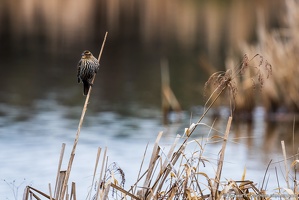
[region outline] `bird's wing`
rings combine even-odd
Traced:
[[[80,83],[80,74],[81,68],[82,60],[80,60],[77,66],[77,75],[78,83]]]

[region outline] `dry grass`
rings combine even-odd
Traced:
[[[265,16],[261,10],[258,11],[257,41],[254,45],[243,42],[240,46],[240,49],[245,52],[252,54],[260,51],[266,57],[270,63],[275,63],[275,73],[273,73],[273,78],[267,81],[267,82],[263,87],[263,92],[260,93],[260,98],[254,98],[253,91],[247,86],[251,84],[249,80],[238,80],[237,84],[239,90],[242,95],[238,95],[236,102],[236,107],[241,111],[253,112],[252,111],[256,105],[262,105],[269,113],[286,112],[284,113],[291,112],[297,113],[299,110],[299,86],[298,82],[299,72],[298,64],[299,60],[298,53],[299,55],[299,38],[298,34],[299,20],[299,1],[292,0],[288,1],[284,1],[286,12],[281,18],[284,22],[279,26],[281,27],[270,30],[267,28]],[[227,67],[234,66],[234,64],[236,59],[229,58],[227,61]],[[248,71],[248,76],[252,75],[252,72]],[[293,114],[289,119],[293,120]]]
[[[214,105],[214,102],[211,100],[217,100],[217,98],[213,99],[214,96],[218,96],[226,89],[228,89],[229,99],[224,94],[221,99],[221,104],[228,103],[232,109],[232,112],[235,111],[235,108],[240,109],[241,101],[243,106],[249,105],[254,102],[255,96],[253,95],[254,89],[258,88],[261,90],[264,86],[265,80],[269,78],[272,74],[272,66],[262,55],[258,54],[250,58],[245,54],[241,62],[233,67],[231,67],[224,72],[217,72],[211,75],[209,79],[205,85],[205,91],[212,91],[212,93],[207,100],[205,106]],[[242,94],[237,95],[240,91]],[[252,105],[250,108],[253,109]]]
[[[171,146],[167,149],[160,145],[160,141],[163,136],[163,132],[159,133],[154,144],[148,164],[144,163],[147,152],[147,147],[142,160],[137,180],[128,191],[124,189],[125,177],[125,172],[114,162],[108,164],[107,147],[102,155],[102,148],[98,149],[91,186],[91,188],[97,188],[93,193],[90,189],[86,199],[91,199],[95,200],[104,199],[216,199],[265,199],[269,198],[265,189],[264,184],[268,170],[267,168],[261,188],[257,188],[254,182],[246,179],[246,170],[244,170],[241,180],[232,180],[222,181],[222,171],[224,164],[225,150],[229,140],[230,129],[232,121],[233,107],[224,132],[218,130],[216,135],[211,136],[210,134],[214,129],[212,124],[206,138],[195,138],[191,137],[195,129],[199,126],[204,125],[201,122],[215,102],[227,91],[231,95],[230,98],[233,102],[237,95],[237,88],[234,83],[235,79],[239,78],[248,70],[252,68],[256,71],[255,76],[250,77],[254,80],[262,87],[265,79],[271,75],[272,70],[271,65],[267,62],[259,55],[255,55],[251,60],[245,55],[240,66],[222,73],[214,73],[207,82],[206,87],[212,86],[214,88],[206,103],[204,112],[197,122],[192,124],[186,129],[182,135],[177,135]],[[49,195],[28,185],[24,194],[24,200],[41,198],[63,200],[76,200],[76,183],[68,184],[68,178],[71,170],[76,148],[79,138],[80,130],[88,102],[89,93],[84,107],[70,158],[68,167],[66,171],[60,169],[65,146],[62,146],[55,188],[53,197],[50,183],[49,186]],[[287,154],[282,144],[284,154],[287,188],[280,188],[280,183],[278,180],[278,185],[279,191],[275,194],[280,196],[285,195],[298,195],[298,187],[295,171],[295,176],[291,177],[290,169],[296,168],[298,160],[294,159],[293,163],[289,166],[287,164]],[[216,167],[211,160],[205,156],[205,149],[208,143],[222,142],[222,146],[217,157]],[[215,171],[214,175],[209,175],[202,170],[204,167],[211,167]],[[257,65],[251,63],[256,59],[258,59]],[[294,185],[290,186],[290,181],[294,181]],[[98,181],[95,181],[97,174],[99,174]],[[189,150],[192,145],[192,151]],[[70,189],[67,188],[71,185]]]
[[[97,188],[95,192],[90,191],[87,195],[87,199],[91,199],[96,200],[101,199],[214,199],[269,199],[271,194],[267,194],[265,185],[268,169],[266,169],[263,184],[259,189],[254,182],[246,179],[246,170],[244,170],[241,180],[230,180],[222,181],[222,171],[225,159],[225,152],[228,140],[235,107],[239,106],[242,101],[238,99],[240,90],[240,83],[247,88],[259,88],[268,94],[269,85],[265,81],[275,81],[276,76],[272,79],[267,80],[272,74],[272,67],[267,60],[259,54],[255,54],[251,59],[246,54],[240,64],[233,67],[224,72],[218,72],[213,74],[206,83],[205,90],[209,93],[202,116],[198,119],[196,123],[192,123],[181,135],[177,135],[170,147],[166,149],[160,145],[160,141],[163,136],[163,132],[159,132],[151,152],[147,153],[147,147],[138,173],[138,177],[136,181],[129,190],[124,190],[125,175],[124,171],[114,162],[109,164],[106,147],[103,153],[101,148],[98,149],[93,175],[92,186]],[[54,193],[52,193],[51,185],[49,185],[49,195],[41,191],[29,186],[25,187],[24,200],[33,199],[40,199],[41,196],[47,199],[65,200],[68,199],[76,199],[76,184],[68,182],[80,133],[81,126],[84,118],[91,90],[89,90],[83,110],[74,143],[67,170],[65,171],[60,169],[64,150],[64,144],[62,147]],[[195,138],[191,137],[193,133],[201,123],[209,111],[215,104],[226,92],[229,96],[229,100],[231,107],[231,114],[228,120],[225,132],[219,130],[217,135],[210,136],[208,132],[206,138]],[[296,176],[296,168],[298,164],[297,154],[288,159],[283,141],[282,146],[284,156],[285,170],[285,180],[287,187],[281,188],[282,183],[277,179],[278,190],[275,195],[282,198],[284,194],[286,198],[298,196],[298,182]],[[221,142],[222,146],[219,152],[216,165],[205,156],[205,146],[212,142]],[[205,167],[211,167],[216,172],[211,176],[201,170]],[[144,163],[145,157],[149,154],[150,158],[149,163]],[[191,153],[188,149],[194,143],[196,147]],[[278,57],[270,57],[272,62],[276,64]],[[288,44],[288,48],[295,50],[291,44]],[[289,166],[287,160],[293,160]],[[271,50],[282,46],[276,46],[271,48]],[[274,163],[269,162],[268,167]],[[212,125],[210,131],[214,130]],[[242,90],[242,94],[247,93]],[[280,83],[281,88],[284,84]],[[284,43],[278,45],[287,45]],[[95,176],[99,173],[99,177]]]

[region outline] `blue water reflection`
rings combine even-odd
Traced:
[[[21,199],[23,191],[25,185],[30,185],[48,194],[48,182],[54,187],[60,151],[62,143],[66,143],[66,150],[62,169],[66,169],[70,153],[74,140],[80,116],[81,108],[73,108],[61,106],[53,100],[41,100],[34,105],[39,109],[33,109],[32,113],[28,110],[1,104],[0,133],[0,199],[14,199],[15,187],[13,193],[11,183],[15,180],[15,186],[23,183],[18,189],[18,199]],[[164,131],[164,135],[160,143],[162,147],[167,149],[173,142],[176,134],[182,134],[190,122],[189,118],[190,114],[186,111],[183,123],[166,127],[161,124],[160,110],[144,110],[140,108],[135,115],[126,116],[110,111],[98,112],[94,113],[88,110],[82,129],[70,178],[70,182],[76,182],[78,199],[86,198],[90,186],[98,147],[108,148],[108,154],[109,163],[116,162],[124,170],[126,177],[125,189],[128,189],[136,180],[145,148],[149,143],[148,152],[150,152],[159,131]],[[270,159],[281,160],[280,145],[279,134],[274,132],[269,137],[265,133],[266,125],[263,119],[263,109],[257,109],[255,113],[255,121],[251,127],[247,124],[233,125],[225,156],[223,175],[223,180],[228,179],[240,180],[245,166],[247,170],[246,178],[261,184],[266,167]],[[213,176],[217,161],[216,160],[222,143],[211,140],[206,149],[204,155],[215,166],[202,168],[202,171]],[[220,131],[218,135],[223,135],[228,118],[224,116],[215,121],[214,128]],[[194,133],[193,138],[205,140],[210,128],[202,125]],[[270,178],[269,187],[275,188],[274,166],[270,166]],[[203,122],[211,126],[215,119],[207,118]],[[191,153],[196,147],[191,144],[185,153]],[[192,122],[196,120],[199,113],[194,113]],[[146,161],[148,161],[150,155],[148,155]],[[25,116],[24,112],[28,112]]]

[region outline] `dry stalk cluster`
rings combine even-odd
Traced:
[[[298,79],[299,75],[299,70],[298,66],[299,60],[299,2],[295,0],[288,0],[284,1],[285,6],[285,15],[281,16],[283,20],[281,27],[270,30],[266,29],[266,20],[261,10],[258,14],[257,39],[256,45],[252,45],[244,42],[241,46],[242,51],[252,54],[260,51],[267,58],[270,63],[275,63],[275,73],[273,73],[273,78],[267,81],[263,87],[263,92],[261,92],[257,100],[256,96],[249,85],[253,85],[249,79],[236,79],[236,83],[238,87],[239,94],[236,99],[236,108],[241,111],[252,112],[255,106],[263,104],[262,105],[268,113],[275,113],[283,111],[297,113],[299,110],[299,83]],[[229,68],[234,65],[236,59],[231,58],[227,60],[227,67]],[[248,77],[253,75],[254,71],[250,70],[246,72]]]
[[[260,92],[265,86],[265,80],[269,78],[272,74],[272,67],[270,63],[261,55],[257,54],[250,59],[246,53],[242,60],[239,64],[235,65],[227,65],[230,66],[225,72],[217,72],[211,75],[205,85],[205,93],[212,91],[212,96],[211,94],[206,102],[206,106],[212,103],[214,106],[214,97],[220,95],[219,90],[223,92],[226,88],[229,96],[223,95],[222,94],[220,103],[229,103],[232,112],[236,110],[239,112],[241,107],[241,112],[252,112],[255,106],[255,97],[254,92]]]
[[[246,168],[244,171],[241,180],[222,180],[222,171],[224,163],[226,145],[228,144],[232,117],[229,117],[224,134],[209,136],[213,129],[207,134],[207,138],[203,138],[197,139],[190,137],[194,129],[202,123],[192,124],[187,128],[182,136],[177,135],[173,142],[166,150],[163,146],[159,144],[164,132],[159,133],[153,146],[149,161],[146,165],[144,162],[148,151],[146,147],[137,178],[137,180],[128,191],[124,189],[125,175],[123,170],[114,162],[108,164],[107,148],[102,151],[99,147],[96,158],[92,181],[89,192],[86,199],[100,200],[105,199],[135,199],[139,200],[146,199],[216,199],[268,199],[275,198],[288,199],[298,197],[298,182],[296,178],[296,167],[299,161],[296,157],[289,167],[286,160],[288,160],[283,141],[282,146],[284,157],[283,163],[285,163],[285,178],[287,187],[281,187],[282,182],[277,181],[277,190],[275,193],[267,194],[265,183],[268,169],[266,170],[263,182],[260,188],[253,181],[246,179]],[[51,188],[49,183],[49,195],[42,192],[30,186],[26,187],[24,199],[42,199],[38,196],[42,196],[46,199],[65,199],[76,200],[76,185],[73,181],[71,185],[70,193],[67,191],[65,198],[60,198],[61,188],[65,175],[65,171],[60,171],[59,176],[53,197],[52,196]],[[213,164],[213,161],[206,157],[205,152],[207,145],[215,142],[221,142],[222,146],[217,157],[217,165]],[[213,168],[215,173],[211,176],[205,172],[205,168]],[[63,144],[62,151],[63,156],[64,146]],[[291,173],[294,168],[294,174]],[[272,164],[270,162],[268,167]]]
[[[255,75],[251,77],[252,84],[264,87],[264,80],[268,78],[272,72],[272,66],[258,54],[249,59],[246,54],[241,63],[237,68],[214,74],[207,80],[206,88],[214,87],[206,103],[204,112],[197,122],[190,125],[181,135],[177,135],[172,145],[167,150],[159,144],[164,132],[159,133],[154,144],[150,157],[149,163],[144,163],[147,153],[147,146],[142,160],[139,172],[137,176],[137,181],[133,184],[129,190],[124,189],[125,177],[125,172],[114,162],[109,164],[106,147],[102,154],[102,149],[98,148],[90,190],[86,199],[98,200],[113,199],[191,199],[210,199],[214,200],[221,199],[269,199],[263,183],[261,188],[257,188],[256,184],[252,181],[245,179],[246,173],[245,169],[241,180],[230,180],[222,181],[222,171],[224,164],[225,152],[229,137],[230,129],[232,121],[232,113],[228,120],[226,128],[223,134],[211,136],[207,132],[207,138],[202,140],[191,138],[193,133],[199,125],[210,109],[226,90],[230,95],[230,99],[233,110],[237,93],[237,87],[234,81],[245,74],[247,70],[253,68],[255,71]],[[26,186],[23,200],[39,199],[43,198],[53,200],[77,200],[76,187],[75,182],[69,183],[69,178],[71,171],[76,149],[79,139],[80,131],[88,104],[91,88],[86,98],[74,143],[67,170],[61,170],[61,166],[63,159],[65,144],[62,145],[55,185],[53,193],[51,184],[49,184],[49,193],[47,194],[31,186]],[[294,159],[294,162],[288,167],[285,149],[282,142],[283,151],[285,156],[284,162],[285,164],[287,188],[280,188],[280,183],[278,180],[278,189],[275,195],[279,196],[288,195],[288,197],[293,197],[298,196],[298,182],[296,178],[296,167],[298,163],[298,159]],[[204,154],[206,145],[216,141],[221,142],[222,146],[217,157],[217,163],[215,167]],[[204,167],[213,167],[215,173],[211,176],[204,172]],[[188,148],[195,144],[196,148],[190,154]],[[106,32],[99,58],[100,59],[107,34]],[[290,170],[294,168],[295,170],[294,176],[291,176]],[[256,59],[258,64],[253,64]],[[214,130],[212,126],[210,132]],[[294,183],[292,187],[290,181]],[[266,169],[265,178],[267,173]]]

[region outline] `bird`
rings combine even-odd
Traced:
[[[99,61],[94,57],[90,51],[86,50],[81,54],[81,58],[77,66],[77,73],[78,83],[82,82],[83,84],[83,95],[87,95],[89,91],[90,86],[92,86],[92,81],[94,76],[97,72],[99,68]]]

